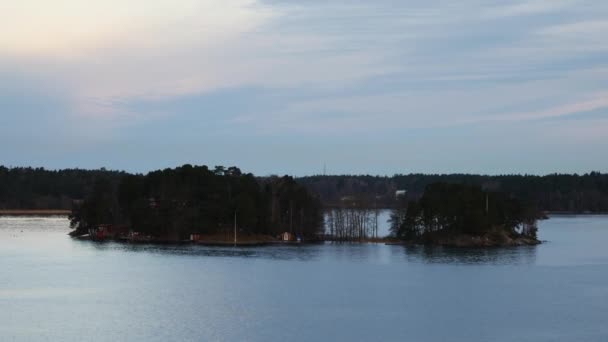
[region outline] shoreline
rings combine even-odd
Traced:
[[[134,238],[124,237],[108,237],[101,239],[94,238],[87,234],[74,236],[67,233],[74,239],[84,241],[89,241],[102,243],[107,242],[114,242],[130,244],[187,245],[229,247],[233,246],[242,247],[249,247],[281,245],[291,245],[295,246],[321,244],[327,243],[342,244],[386,244],[393,243],[395,244],[399,241],[389,238],[372,238],[350,241],[326,239],[315,239],[299,241],[286,241],[280,240],[268,235],[241,236],[236,242],[231,238],[226,239],[215,236],[207,236],[206,238],[197,240],[180,240],[150,237]]]
[[[546,210],[545,215],[550,216],[603,216],[608,215],[608,212],[586,212],[566,211],[547,211]]]
[[[0,216],[69,216],[72,212],[71,210],[49,209],[0,209]]]
[[[141,240],[131,240],[123,238],[98,240],[85,236],[71,237],[77,240],[99,243],[104,243],[113,242],[125,244],[166,245],[187,245],[213,247],[257,247],[280,246],[303,246],[329,243],[332,244],[380,244],[390,246],[419,246],[442,247],[465,249],[468,248],[475,248],[484,249],[538,246],[546,241],[534,240],[526,238],[520,238],[502,242],[493,241],[483,237],[474,237],[464,240],[459,238],[428,242],[422,241],[399,241],[391,239],[384,239],[357,241],[342,241],[320,240],[303,241],[299,242],[295,241],[263,241],[259,240],[243,241],[202,241],[181,240],[179,241],[161,239]]]
[[[72,210],[60,209],[0,209],[0,216],[69,216],[72,212]],[[608,215],[608,211],[595,212],[587,211],[583,212],[571,211],[544,211],[543,213],[548,216],[574,215],[579,216],[587,216],[604,215]]]
[[[235,242],[230,240],[220,241],[209,240],[207,241],[175,240],[170,240],[159,238],[155,238],[138,240],[134,240],[126,238],[117,238],[95,239],[87,235],[82,236],[72,236],[73,239],[84,241],[89,241],[99,243],[114,242],[118,243],[131,244],[167,245],[193,245],[202,246],[225,247],[230,247],[234,246],[239,247],[257,247],[275,245],[306,245],[318,243],[314,241],[305,241],[301,242],[291,241],[286,241],[248,240]]]
[[[387,245],[397,245],[412,246],[416,245],[423,246],[452,247],[450,248],[507,248],[512,247],[535,246],[542,244],[543,241],[534,238],[522,236],[513,237],[505,235],[497,236],[492,236],[487,234],[478,236],[462,235],[447,237],[431,237],[427,239],[422,239],[410,241],[401,241],[393,243],[387,243]]]

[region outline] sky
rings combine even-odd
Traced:
[[[67,0],[0,0],[0,165],[52,168],[105,168],[141,172],[185,164],[234,165],[259,175],[280,174],[298,175],[327,174],[461,173],[528,174],[608,172],[608,2],[593,0],[437,0],[321,0],[115,0],[93,1]]]

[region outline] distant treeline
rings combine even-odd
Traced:
[[[529,203],[534,203],[539,210],[559,212],[608,212],[608,174],[593,172],[584,175],[554,174],[544,176],[524,175],[509,175],[491,176],[460,174],[436,175],[416,174],[388,176],[314,176],[298,178],[297,181],[313,192],[318,193],[325,207],[343,207],[345,203],[355,202],[358,207],[364,206],[370,208],[393,208],[399,205],[395,194],[397,190],[406,190],[406,198],[411,199],[418,199],[422,196],[427,185],[435,183],[444,183],[476,185],[487,191],[499,191]]]
[[[89,228],[104,224],[126,226],[136,232],[170,240],[186,239],[192,234],[214,234],[231,232],[236,224],[240,232],[255,234],[276,235],[282,232],[290,232],[305,238],[314,238],[322,229],[322,209],[319,199],[289,177],[256,178],[251,174],[245,174],[235,167],[228,168],[185,165],[177,168],[161,170],[142,175],[125,175],[118,179],[111,173],[97,177],[89,194],[79,203],[75,204],[71,218],[72,227],[84,234]]]
[[[9,168],[0,166],[0,209],[56,209],[71,210],[74,201],[82,200],[91,193],[96,180],[102,178],[113,183],[118,183],[122,177],[127,176],[126,172],[109,171],[104,169],[96,170],[68,169],[55,171],[42,168]]]
[[[512,175],[490,176],[461,174],[439,175],[416,174],[388,176],[315,176],[296,178],[296,182],[304,186],[310,191],[318,196],[325,207],[343,207],[345,203],[356,201],[357,207],[374,208],[394,208],[397,204],[395,190],[407,190],[407,199],[417,199],[421,197],[427,185],[439,182],[460,184],[479,185],[485,190],[503,192],[530,203],[534,203],[540,210],[572,212],[608,212],[608,174],[592,172],[584,175],[553,174],[544,176],[524,175]],[[117,184],[129,173],[104,170],[86,170],[72,169],[53,171],[40,168],[8,168],[0,166],[0,209],[71,209],[74,200],[82,200],[92,193],[95,181],[101,177]],[[260,183],[264,178],[257,178]]]

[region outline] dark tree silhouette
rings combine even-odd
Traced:
[[[125,175],[116,187],[104,179],[100,180],[86,199],[74,208],[71,220],[77,234],[86,232],[88,228],[101,224],[116,224],[125,225],[138,232],[169,240],[183,239],[194,233],[203,234],[212,234],[231,231],[236,223],[240,231],[256,234],[277,234],[284,231],[290,231],[304,238],[314,238],[322,227],[321,207],[320,202],[303,187],[295,182],[291,177],[257,179],[251,174],[244,174],[236,167],[225,168],[220,166],[211,171],[205,166],[185,165],[177,168],[155,171],[145,175]]]
[[[479,186],[458,184],[440,183],[434,183],[427,186],[423,196],[418,200],[409,201],[405,215],[399,224],[392,227],[395,236],[404,240],[419,242],[433,243],[442,240],[464,236],[481,237],[489,237],[493,239],[512,239],[523,238],[532,243],[536,242],[536,222],[540,214],[534,205],[527,205],[518,200],[503,193],[484,191]]]

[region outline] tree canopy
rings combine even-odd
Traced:
[[[169,239],[182,239],[194,233],[208,234],[231,230],[235,222],[241,231],[259,234],[275,234],[286,231],[303,236],[313,236],[322,229],[322,215],[320,201],[290,177],[274,177],[258,179],[249,173],[245,174],[235,167],[217,167],[212,170],[205,166],[185,165],[177,168],[155,171],[145,175],[126,175],[117,183],[113,184],[106,179],[98,180],[89,196],[80,204],[74,208],[71,219],[73,228],[82,231],[92,226],[102,224],[115,224],[126,225],[138,232]]]
[[[515,198],[499,192],[483,191],[480,186],[459,184],[441,183],[434,183],[427,186],[423,195],[420,199],[409,202],[404,216],[393,220],[392,230],[394,235],[401,239],[413,241],[433,241],[435,237],[454,237],[463,235],[478,236],[499,232],[509,237],[521,236],[536,240],[536,221],[539,217],[539,213],[534,205],[526,204]]]

